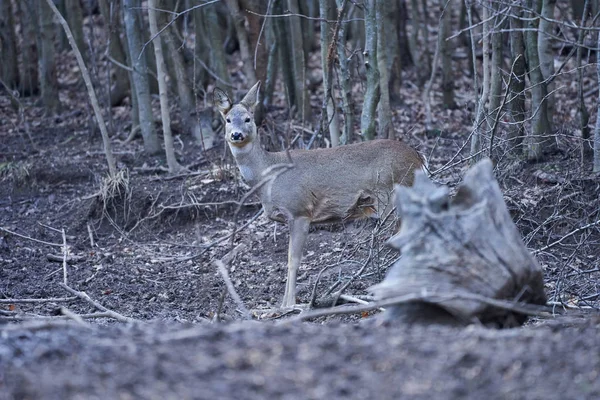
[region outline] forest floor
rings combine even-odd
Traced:
[[[287,253],[287,227],[266,220],[255,198],[240,207],[236,204],[247,190],[222,142],[206,153],[189,137],[175,130],[178,157],[193,173],[170,176],[161,171],[163,157],[144,156],[140,138],[128,143],[113,139],[122,183],[112,189],[105,183],[106,167],[99,134],[90,134],[84,93],[72,82],[62,101],[67,106],[58,116],[43,115],[43,110],[29,103],[23,116],[14,111],[5,95],[0,100],[0,399],[131,398],[511,398],[600,399],[599,233],[600,179],[580,164],[577,142],[568,134],[559,137],[557,150],[537,164],[501,156],[496,172],[509,209],[525,241],[544,269],[547,295],[561,317],[531,321],[522,329],[493,330],[479,325],[463,328],[382,323],[377,313],[322,318],[299,324],[276,310],[283,294]],[[374,254],[364,272],[345,291],[354,296],[368,295],[368,288],[380,281],[398,254],[383,245],[387,237],[374,222],[312,229],[299,276],[299,302],[309,302],[313,290],[319,297],[348,280],[360,269],[369,253]],[[460,151],[472,123],[468,107],[450,111],[435,110],[439,131],[424,133],[422,116],[409,98],[419,98],[408,85],[406,103],[395,111],[395,125],[402,138],[426,153],[437,181],[455,188],[467,167]],[[224,281],[214,263],[225,260],[232,283],[254,321],[243,321],[245,314],[226,292]],[[267,115],[275,136],[288,140],[295,134],[286,130],[284,111],[274,109]],[[116,129],[125,138],[127,108],[113,108]],[[119,322],[97,304],[135,321]],[[565,132],[574,123],[558,114]],[[69,288],[88,294],[89,301],[73,295]],[[69,262],[63,266],[63,244],[67,245]]]

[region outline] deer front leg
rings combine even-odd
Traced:
[[[310,224],[310,220],[305,217],[301,217],[289,221],[289,229],[290,235],[288,253],[288,268],[286,286],[282,307],[285,308],[294,306],[296,302],[296,286],[297,272],[300,265],[304,246],[308,235]]]

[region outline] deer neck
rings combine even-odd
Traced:
[[[254,140],[243,146],[236,146],[230,143],[228,143],[233,156],[244,179],[249,185],[254,185],[260,181],[263,171],[273,164],[269,153],[262,148],[258,140]]]

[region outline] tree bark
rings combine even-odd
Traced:
[[[158,33],[157,19],[156,14],[157,4],[157,0],[148,0],[148,15],[151,35],[154,39],[153,44],[156,59],[157,71],[157,76],[159,88],[159,93],[165,150],[168,168],[170,173],[176,173],[182,169],[175,156],[171,126],[168,97],[168,90],[166,82],[166,70],[164,58],[162,50],[161,37]]]
[[[390,92],[387,56],[386,31],[386,21],[384,17],[384,4],[385,0],[376,0],[377,54],[377,62],[379,74],[380,94],[378,109],[379,128],[378,135],[381,138],[394,138],[394,131],[392,123],[392,113],[390,103]]]
[[[213,4],[202,8],[204,12],[204,19],[205,33],[208,40],[210,66],[216,80],[216,84],[224,89],[231,97],[232,93],[230,79],[225,56],[225,52],[222,35],[220,34],[221,30],[218,19],[216,5]]]
[[[366,89],[361,117],[361,134],[365,140],[373,140],[375,136],[375,113],[380,95],[380,76],[377,61],[377,33],[376,0],[368,0],[364,3],[365,15],[365,47],[363,55],[367,78]]]
[[[340,138],[338,115],[335,111],[332,86],[332,76],[334,49],[332,42],[332,33],[327,22],[331,13],[330,4],[329,0],[319,0],[319,14],[321,19],[320,28],[321,59],[321,63],[323,74],[323,82],[324,94],[322,112],[322,127],[323,135],[330,137],[332,147],[339,146]]]
[[[593,152],[593,146],[589,142],[590,136],[589,117],[589,113],[585,104],[583,90],[583,70],[581,66],[583,53],[583,44],[586,30],[580,29],[578,33],[576,61],[579,110],[581,135],[582,136],[581,155],[582,161],[591,156]],[[585,0],[582,14],[579,19],[581,26],[586,26],[587,14],[589,10],[589,0]]]
[[[490,85],[488,126],[491,127],[498,125],[498,118],[500,117],[503,97],[502,89],[503,77],[503,33],[501,32],[505,26],[502,20],[504,16],[498,14],[498,5],[491,1],[490,6],[496,14],[492,20],[494,28],[491,34],[491,66]],[[493,150],[490,147],[490,152]],[[490,146],[492,145],[490,140]]]
[[[140,34],[141,28],[140,23],[137,17],[137,8],[140,7],[140,0],[123,0],[124,18],[126,30],[126,34],[132,61],[134,85],[133,86],[136,92],[139,112],[140,126],[144,142],[145,151],[150,154],[155,154],[160,153],[161,149],[155,129],[150,96],[150,88],[148,76],[148,68],[145,55],[140,52],[142,48]]]
[[[11,89],[16,89],[19,85],[19,76],[17,52],[17,45],[12,7],[12,1],[8,0],[0,0],[0,57],[3,61],[0,64],[0,79]]]
[[[451,51],[456,47],[452,46],[453,42],[447,40],[450,35],[451,24],[452,20],[452,0],[448,0],[444,13],[441,18],[440,29],[439,34],[441,38],[438,42],[440,46],[442,80],[442,96],[443,106],[448,109],[454,109],[457,107],[455,99],[454,86],[455,85],[454,68]]]
[[[339,64],[339,82],[342,100],[342,107],[344,118],[344,132],[340,140],[341,144],[347,144],[352,142],[354,130],[354,106],[351,88],[351,79],[348,58],[346,54],[346,23],[342,21],[347,12],[347,0],[336,0],[338,11],[337,23],[340,25],[336,42],[337,53]]]
[[[55,27],[53,23],[53,13],[46,2],[40,2],[38,11],[39,29],[39,43],[38,48],[41,49],[38,60],[38,64],[41,87],[42,103],[50,113],[57,113],[61,106],[59,95],[54,42],[56,34]]]
[[[527,304],[544,305],[546,301],[542,269],[526,247],[504,201],[502,193],[493,175],[493,165],[489,159],[484,159],[468,171],[454,198],[450,199],[448,187],[438,187],[429,180],[423,171],[417,171],[413,187],[396,186],[395,202],[402,224],[400,230],[389,242],[391,246],[401,251],[402,258],[393,265],[384,281],[371,289],[378,300],[414,296],[414,301],[386,308],[386,316],[393,319],[411,319],[421,322],[471,323],[474,317],[482,322],[506,326],[524,322],[525,318],[516,311],[494,307],[494,300],[503,300],[518,305]]]
[[[489,97],[490,85],[490,61],[489,14],[488,6],[487,4],[482,7],[483,11],[482,16],[483,21],[482,25],[483,59],[483,72],[481,92],[481,96],[478,102],[476,114],[471,139],[470,160],[471,166],[482,158],[482,151],[484,135],[488,130],[486,114],[486,103]],[[476,80],[477,72],[475,69],[474,74],[474,80]],[[470,24],[472,21],[470,17]]]
[[[34,7],[31,0],[16,1],[18,15],[21,22],[23,43],[22,41],[21,59],[22,65],[19,71],[19,83],[20,81],[19,91],[22,96],[31,96],[37,94],[40,89],[38,71],[38,50],[36,29],[38,29],[37,12],[39,11],[37,7]]]
[[[547,81],[546,86],[548,95],[547,100],[547,117],[551,126],[553,117],[555,106],[555,99],[554,90],[556,86],[554,80],[548,81],[554,74],[554,52],[552,46],[552,39],[554,23],[549,20],[554,19],[554,13],[556,0],[542,0],[541,17],[539,21],[538,47],[538,51],[540,62],[540,66],[543,78]]]
[[[123,45],[120,38],[121,26],[121,22],[116,4],[111,0],[99,0],[99,7],[106,27],[108,31],[109,46],[108,51],[109,56],[121,64],[127,65],[127,59]],[[112,80],[110,91],[110,103],[112,107],[120,105],[130,90],[128,71],[118,66],[112,66],[111,71]]]
[[[509,128],[508,135],[511,147],[510,150],[513,154],[522,154],[522,144],[525,133],[524,120],[525,122],[525,99],[526,60],[525,57],[526,52],[523,34],[522,8],[513,4],[511,8],[510,27],[510,31],[511,57],[513,61],[512,77],[510,81],[508,106],[511,124]]]
[[[551,126],[548,117],[547,102],[546,98],[547,94],[547,90],[540,64],[538,48],[538,29],[539,19],[535,16],[540,10],[542,0],[528,0],[529,14],[528,30],[526,34],[526,49],[528,58],[529,76],[532,88],[531,107],[532,111],[531,126],[531,131],[528,136],[526,147],[526,157],[530,160],[538,160],[542,158],[543,152],[550,142],[550,138],[544,137],[551,134]]]
[[[594,135],[594,148],[593,171],[599,173],[600,171],[600,110],[600,86],[598,92],[597,109],[597,114],[595,130]],[[597,77],[599,83],[600,81],[600,62],[596,63],[597,69]],[[598,33],[597,46],[600,49],[600,30]]]
[[[239,44],[242,66],[246,76],[247,82],[247,86],[250,87],[254,85],[257,79],[252,60],[253,58],[251,54],[250,44],[247,32],[245,26],[245,19],[243,14],[242,14],[238,0],[226,0],[225,2],[233,20],[236,33]]]
[[[287,22],[289,26],[289,44],[291,52],[291,56],[290,60],[293,67],[295,88],[295,102],[299,116],[302,121],[308,121],[311,117],[311,112],[309,92],[306,84],[308,80],[306,62],[307,57],[305,53],[304,42],[300,18],[297,16],[290,16]],[[296,15],[300,15],[298,0],[287,0],[287,5],[290,13]]]
[[[66,15],[69,26],[73,34],[77,47],[84,56],[88,53],[88,47],[85,42],[83,31],[83,13],[81,5],[80,0],[65,0],[65,5]]]

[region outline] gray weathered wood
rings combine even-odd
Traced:
[[[421,302],[390,307],[388,314],[392,318],[409,316],[411,320],[438,320],[450,314],[461,321],[469,321],[476,318],[484,322],[506,319],[511,311],[496,309],[474,297],[509,300],[526,303],[545,304],[542,269],[524,245],[520,234],[512,221],[503,199],[502,194],[492,172],[492,164],[489,158],[481,161],[468,171],[455,196],[450,198],[448,188],[434,185],[422,171],[417,171],[413,187],[395,187],[395,203],[402,221],[400,232],[389,240],[389,244],[401,251],[402,257],[391,269],[384,281],[371,289],[378,299],[417,294],[427,299]]]

